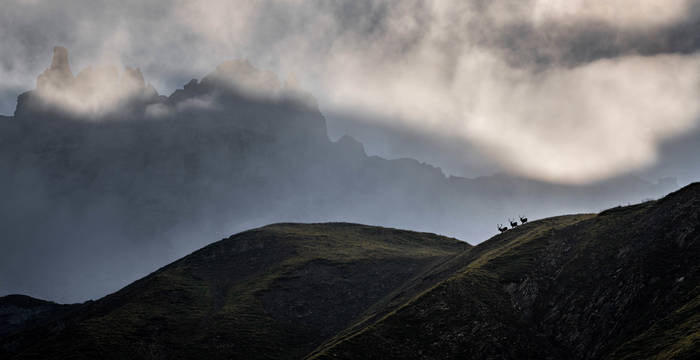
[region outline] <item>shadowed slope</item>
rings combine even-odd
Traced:
[[[43,338],[28,339],[23,350],[18,350],[18,358],[42,357],[49,354],[57,358],[168,358],[178,357],[199,358],[300,358],[359,316],[373,304],[431,265],[468,248],[469,244],[431,234],[340,223],[324,224],[279,224],[241,233],[203,248],[96,302],[89,302],[63,322],[67,325],[51,330]]]
[[[696,358],[698,354],[700,287],[700,184],[694,184],[657,201],[607,210],[599,214],[569,215],[534,221],[494,237],[474,247],[457,240],[430,234],[344,223],[308,224],[278,224],[244,232],[207,246],[98,301],[77,305],[70,313],[35,328],[0,338],[1,349],[17,358],[194,358],[439,359],[462,358],[485,359],[575,359]]]
[[[697,315],[700,277],[700,243],[700,185],[694,184],[657,201],[605,211],[598,215],[565,216],[530,223],[493,238],[450,261],[457,272],[373,324],[331,341],[316,351],[315,358],[415,358],[436,359],[459,358],[499,359],[506,358],[645,358],[656,356],[663,358],[692,358],[699,353],[700,319]]]

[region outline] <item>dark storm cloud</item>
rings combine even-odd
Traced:
[[[700,12],[697,3],[682,21],[666,25],[632,29],[620,28],[611,23],[584,21],[572,24],[550,23],[538,26],[529,22],[519,22],[505,26],[497,32],[480,33],[477,40],[480,44],[498,49],[512,66],[527,67],[545,67],[559,66],[572,67],[598,60],[636,54],[648,56],[663,54],[690,54],[696,52],[700,47]]]

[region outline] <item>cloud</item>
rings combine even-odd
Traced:
[[[400,126],[464,142],[466,150],[476,144],[485,155],[512,172],[544,180],[574,183],[595,181],[648,166],[656,160],[659,144],[694,127],[697,121],[698,71],[700,60],[694,55],[700,44],[694,40],[700,11],[690,1],[616,0],[603,2],[586,0],[412,1],[385,0],[371,1],[207,1],[191,0],[111,3],[75,0],[49,2],[12,1],[0,18],[1,74],[14,89],[44,69],[47,49],[56,44],[66,44],[79,60],[72,68],[81,69],[90,63],[140,66],[149,81],[166,93],[195,77],[200,78],[226,59],[243,58],[284,78],[294,73],[302,85],[316,95],[324,108],[339,112],[360,109],[382,122],[389,118],[393,127]],[[252,92],[260,91],[256,82],[246,84]]]
[[[532,12],[533,20],[537,23],[552,21],[599,21],[611,23],[627,27],[641,27],[653,25],[667,24],[682,19],[689,5],[688,0],[619,0],[609,1],[587,0],[536,0]]]
[[[657,158],[658,143],[693,128],[700,113],[700,56],[659,55],[651,57],[630,56],[609,60],[600,60],[570,69],[558,69],[536,74],[519,74],[518,80],[490,83],[474,97],[478,100],[465,112],[471,120],[466,123],[465,135],[472,140],[483,144],[503,163],[520,173],[536,178],[573,183],[588,182],[651,165]]]
[[[600,60],[573,68],[559,68],[538,72],[513,68],[488,53],[463,56],[450,87],[432,72],[416,73],[413,66],[384,69],[375,72],[362,67],[353,69],[345,68],[335,83],[332,101],[348,108],[360,103],[362,107],[377,109],[393,119],[400,118],[409,126],[444,135],[460,137],[466,141],[482,145],[491,156],[512,170],[531,177],[562,182],[577,183],[594,181],[652,164],[655,159],[657,143],[694,127],[699,114],[700,78],[700,56],[669,55],[620,57],[613,60]]]
[[[142,74],[139,70],[128,67],[120,74],[117,68],[113,66],[108,66],[96,68],[88,67],[74,76],[70,67],[67,50],[62,47],[55,47],[51,66],[42,73],[37,79],[36,95],[46,105],[55,106],[87,119],[97,120],[116,111],[121,112],[125,111],[122,107],[125,103],[138,98],[145,99],[157,96],[156,92],[145,84]]]

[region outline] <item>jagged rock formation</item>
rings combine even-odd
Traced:
[[[495,223],[522,212],[534,219],[559,213],[590,211],[658,196],[672,189],[629,177],[583,187],[555,185],[500,175],[475,179],[447,177],[438,168],[410,159],[387,160],[366,154],[361,143],[347,136],[334,143],[327,136],[325,119],[312,96],[243,61],[228,61],[200,80],[193,80],[167,97],[156,94],[137,69],[89,68],[72,77],[65,49],[57,48],[50,68],[41,77],[40,83],[56,81],[67,89],[44,93],[42,87],[20,95],[14,117],[0,119],[0,199],[0,231],[13,250],[0,252],[0,281],[8,292],[20,292],[67,301],[101,296],[147,273],[154,264],[164,264],[205,244],[207,240],[253,226],[282,221],[349,221],[453,234],[474,244],[496,232]],[[35,257],[37,251],[45,252],[47,273],[33,274],[26,259]],[[76,263],[75,254],[86,254],[86,258]],[[83,288],[83,283],[92,281],[96,285]]]
[[[137,103],[150,103],[159,101],[158,95],[154,88],[145,82],[141,71],[127,66],[121,75],[115,66],[91,67],[84,69],[74,76],[70,67],[67,48],[55,46],[51,66],[37,77],[37,90],[20,95],[15,113],[15,117],[37,117],[46,116],[51,113],[61,114],[67,112],[74,117],[109,119],[112,112],[118,112],[135,107]],[[129,112],[132,117],[134,112]]]
[[[53,50],[53,56],[51,66],[40,75],[37,79],[37,89],[40,90],[51,88],[60,89],[69,86],[74,78],[69,63],[68,56],[68,52],[66,48],[57,46]]]
[[[71,313],[0,338],[0,346],[10,358],[123,358],[370,359],[625,359],[656,358],[695,359],[700,353],[700,204],[700,184],[694,184],[660,200],[591,214],[562,216],[531,222],[474,246],[438,235],[341,223],[315,224],[278,224],[242,233],[205,247],[98,301],[75,305]]]

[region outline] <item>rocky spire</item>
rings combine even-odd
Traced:
[[[71,73],[71,71],[68,59],[68,52],[66,48],[60,46],[56,46],[53,50],[53,55],[51,67],[50,69],[59,71]]]
[[[40,75],[37,79],[37,89],[43,89],[49,87],[59,88],[67,86],[73,79],[73,74],[70,68],[68,57],[68,52],[66,48],[57,45],[53,50],[53,57],[51,66]]]

